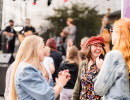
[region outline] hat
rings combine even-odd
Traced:
[[[104,46],[105,46],[104,42],[104,38],[103,38],[99,36],[94,36],[90,38],[86,43],[86,47],[89,47],[87,46],[99,43],[103,45]]]

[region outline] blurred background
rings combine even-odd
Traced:
[[[124,0],[73,0],[0,0],[0,52],[0,100],[4,100],[3,95],[4,95],[5,83],[5,75],[8,67],[13,61],[17,52],[17,50],[22,40],[21,37],[20,38],[18,37],[22,34],[26,35],[22,32],[22,29],[17,29],[15,28],[15,31],[20,35],[16,36],[15,43],[14,41],[15,47],[13,47],[14,51],[10,53],[11,52],[6,52],[7,45],[5,44],[4,43],[3,37],[3,33],[10,24],[9,20],[13,21],[13,27],[24,27],[27,26],[27,19],[29,19],[29,24],[35,29],[34,34],[38,35],[44,38],[44,42],[45,41],[49,38],[53,38],[52,37],[56,39],[57,43],[59,43],[59,38],[63,29],[67,26],[66,22],[67,18],[72,18],[74,23],[73,24],[77,27],[75,43],[78,48],[80,47],[80,42],[83,37],[89,37],[93,36],[100,35],[103,25],[104,16],[107,17],[107,25],[108,25],[112,26],[107,28],[109,32],[111,27],[112,28],[114,21],[120,19],[121,17],[122,16],[126,14],[126,9],[125,8],[128,4],[128,9],[130,4],[130,0],[126,0],[126,3],[123,3]]]

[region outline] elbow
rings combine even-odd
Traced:
[[[52,75],[55,71],[55,69],[51,70],[51,71]]]
[[[100,85],[96,85],[95,83],[94,87],[94,91],[100,96],[103,96],[104,94],[103,89]]]

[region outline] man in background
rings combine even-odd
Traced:
[[[5,50],[2,51],[5,53],[12,53],[13,55],[15,47],[15,42],[16,32],[13,27],[14,27],[14,21],[13,20],[9,20],[9,26],[6,27],[3,33],[3,37],[5,41],[4,40],[5,44],[6,45],[2,45],[5,46]]]
[[[67,26],[63,29],[61,33],[60,32],[61,37],[66,38],[66,40],[67,42],[70,38],[74,43],[75,37],[76,39],[76,34],[77,28],[74,24],[74,20],[72,18],[68,18],[66,24],[67,22]]]
[[[35,28],[31,25],[31,22],[29,18],[27,18],[26,21],[26,26],[23,28],[24,29],[19,32],[20,34],[18,36],[20,42],[22,42],[25,37],[31,35],[35,34],[36,30],[35,32]]]
[[[27,18],[26,21],[26,25],[24,29],[24,34],[25,36],[30,35],[35,33],[35,28],[32,26],[29,18]]]

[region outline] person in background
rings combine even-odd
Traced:
[[[121,19],[117,21],[114,24],[112,35],[112,43],[114,46],[112,51],[108,52],[103,63],[99,60],[97,60],[97,66],[101,68],[101,71],[100,71],[98,76],[96,80],[95,78],[95,82],[94,89],[95,91],[98,95],[103,96],[103,100],[130,100],[130,85],[129,81],[130,65],[130,19]]]
[[[103,29],[101,34],[99,35],[104,38],[105,45],[104,49],[105,47],[106,52],[109,52],[110,50],[111,39],[111,35],[107,29]]]
[[[110,24],[109,25],[109,20],[108,16],[105,15],[102,20],[102,25],[100,30],[100,34],[99,35],[102,33],[103,29],[106,29],[110,34],[110,29],[112,28]]]
[[[13,20],[9,20],[9,26],[6,27],[3,33],[6,40],[5,42],[6,42],[5,44],[6,48],[5,46],[6,49],[2,52],[7,53],[12,53],[13,55],[15,47],[15,42],[16,32],[13,27],[14,27],[14,21]]]
[[[66,55],[65,44],[65,40],[62,39],[64,38],[60,38],[60,40],[57,47],[58,52],[61,54],[63,59],[65,59]]]
[[[44,55],[45,55],[43,63],[44,63],[44,66],[49,68],[51,72],[52,75],[55,71],[54,61],[52,57],[50,57],[50,48],[46,46],[45,45],[44,51]]]
[[[89,38],[87,37],[85,37],[81,39],[81,41],[80,45],[81,49],[80,49],[79,53],[81,60],[80,62],[86,59],[86,54],[85,53],[86,49],[86,45],[85,44]]]
[[[85,44],[86,44],[86,53],[87,59],[82,62],[80,68],[79,66],[79,70],[77,80],[74,88],[73,99],[71,100],[99,100],[101,99],[101,95],[100,97],[99,95],[95,93],[94,88],[94,84],[93,80],[98,74],[100,70],[100,68],[98,68],[96,61],[97,58],[100,59],[98,58],[103,59],[100,61],[104,61],[103,60],[105,54],[104,47],[104,39],[101,37],[93,36],[95,37],[91,37]]]
[[[54,86],[54,84],[53,80],[52,75],[55,71],[54,61],[53,58],[49,57],[50,55],[50,48],[46,46],[45,45],[44,52],[44,56],[45,54],[44,61],[43,62],[44,66],[48,72],[49,74],[49,80],[50,78],[49,82],[50,80],[50,85],[53,86]]]
[[[34,34],[36,32],[35,29],[31,24],[31,22],[29,18],[27,18],[26,21],[26,25],[24,29],[24,34],[25,36]]]
[[[21,34],[18,34],[19,41],[22,42],[26,36],[33,35],[34,35],[36,31],[35,32],[35,28],[31,25],[31,22],[29,18],[27,18],[25,24],[26,22],[26,26],[22,28],[24,29],[19,32]]]
[[[54,38],[49,38],[46,43],[46,46],[50,47],[51,51],[50,52],[50,57],[52,57],[54,61],[55,71],[52,76],[53,76],[53,80],[55,84],[55,79],[58,75],[58,71],[60,64],[62,61],[62,55],[61,55],[57,52],[57,48],[56,41]]]
[[[71,78],[64,87],[62,92],[60,94],[60,100],[71,100],[72,99],[73,91],[74,86],[77,78],[78,72],[79,61],[79,57],[78,50],[76,46],[72,46],[67,49],[67,53],[66,60],[61,63],[59,69],[59,71],[67,70],[68,69],[71,76]]]
[[[66,42],[70,39],[72,39],[73,42],[76,42],[74,41],[76,38],[76,33],[77,29],[75,25],[74,24],[74,20],[72,18],[68,18],[66,22],[67,24],[67,25],[62,31],[60,34],[61,37],[66,38]]]
[[[9,95],[9,100],[55,100],[55,99],[58,95],[70,78],[70,74],[68,72],[70,71],[65,70],[59,73],[58,77],[56,80],[56,84],[54,88],[49,85],[49,78],[48,73],[44,67],[45,66],[42,66],[41,62],[43,62],[44,58],[44,43],[42,38],[38,36],[34,35],[33,35],[26,37],[22,42],[19,48],[18,52],[16,56],[15,62],[13,64],[13,68],[11,73]]]

